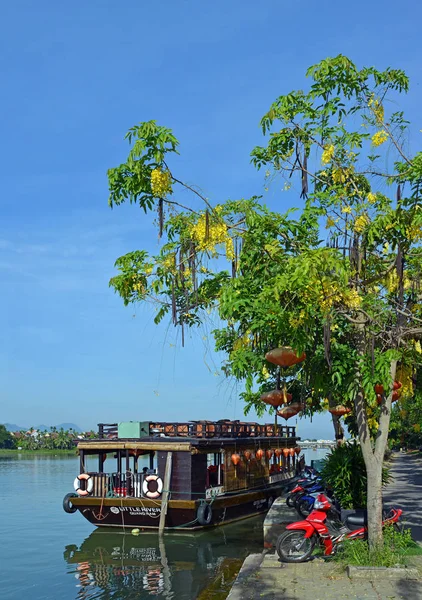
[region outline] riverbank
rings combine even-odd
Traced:
[[[77,456],[76,449],[69,450],[57,449],[40,449],[36,450],[12,449],[0,449],[0,457],[14,456],[22,454],[25,455],[44,455]]]

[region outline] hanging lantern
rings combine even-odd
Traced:
[[[301,451],[301,449],[298,445],[297,448],[296,446],[294,450],[297,456],[298,455],[299,455]]]
[[[353,410],[343,405],[338,405],[336,406],[328,409],[331,414],[340,417],[351,412]]]
[[[265,403],[274,407],[278,407],[292,400],[292,394],[287,393],[283,390],[272,390],[261,395],[260,399]]]
[[[286,368],[292,366],[301,362],[305,360],[307,354],[302,353],[299,357],[290,346],[286,346],[274,349],[266,353],[265,357],[267,361],[273,364]]]
[[[265,453],[268,460],[272,460],[271,459],[274,453],[272,449],[267,449]]]
[[[241,459],[240,455],[236,453],[234,453],[233,455],[232,453],[231,459],[234,466],[235,475],[235,479],[237,479],[237,466],[239,463]]]
[[[235,453],[236,454],[232,454],[231,459],[234,466],[237,466],[239,463],[241,459],[240,455]]]
[[[394,402],[398,400],[400,398],[401,392],[400,392],[396,390],[392,392],[392,402]]]
[[[257,460],[262,460],[262,459],[264,456],[264,451],[261,449],[259,449],[257,450],[255,455],[256,455]]]
[[[282,452],[282,450],[278,448],[274,450],[274,452],[277,458],[279,458],[281,456]]]
[[[289,454],[292,458],[295,454],[295,450],[294,448],[290,448],[289,450]]]
[[[376,395],[377,394],[381,394],[381,396],[384,392],[384,388],[381,384],[376,384],[374,387]],[[393,384],[393,390],[399,390],[402,386],[402,382],[398,381],[394,381]]]
[[[249,450],[245,450],[243,454],[244,454],[245,459],[248,461],[250,461],[251,457],[251,452]]]
[[[284,457],[287,458],[289,456],[290,452],[291,451],[287,448],[283,448],[282,452],[283,452]]]
[[[287,421],[290,418],[298,414],[302,409],[303,408],[301,404],[297,403],[293,403],[277,411],[277,415],[283,418]]]

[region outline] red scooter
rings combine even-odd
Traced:
[[[289,524],[285,532],[278,537],[276,544],[276,550],[282,562],[297,563],[309,560],[318,541],[323,546],[325,557],[334,554],[339,545],[345,538],[352,539],[365,539],[367,534],[366,521],[366,515],[357,513],[347,515],[344,521],[340,520],[338,511],[324,494],[319,494],[314,504],[314,509],[305,520]],[[403,511],[399,509],[393,509],[383,522],[383,526],[394,523],[399,529],[399,521]],[[327,523],[327,515],[330,511],[336,513],[337,520]]]

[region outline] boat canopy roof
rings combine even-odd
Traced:
[[[152,451],[169,449],[175,451],[193,451],[213,447],[231,446],[240,444],[249,445],[261,444],[268,447],[277,445],[284,446],[291,446],[297,442],[295,427],[281,425],[225,420],[218,421],[162,422],[145,422],[135,421],[109,424],[99,423],[98,428],[98,438],[83,440],[78,443],[78,449],[88,451],[111,451],[126,449]]]

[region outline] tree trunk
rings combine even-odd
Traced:
[[[339,446],[343,443],[344,439],[344,430],[343,428],[339,417],[335,415],[332,415],[332,420],[335,434],[335,438],[337,445],[338,446]]]
[[[382,520],[382,470],[383,462],[378,460],[373,457],[366,466],[367,474],[367,503],[368,525],[368,541],[371,548],[381,545],[383,541]]]

